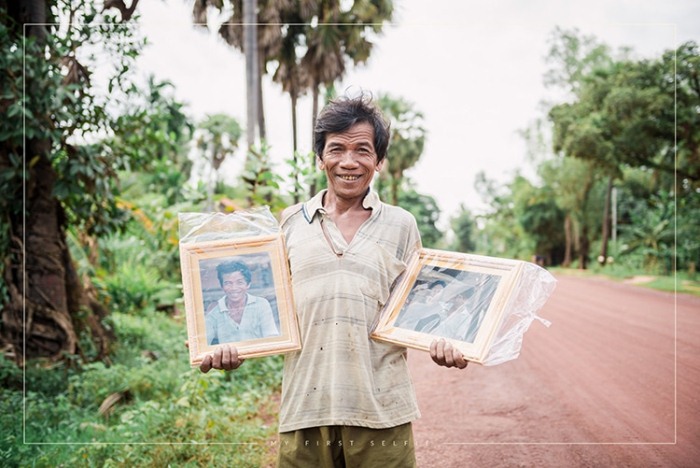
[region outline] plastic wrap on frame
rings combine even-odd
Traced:
[[[507,305],[501,322],[490,346],[484,365],[494,365],[515,359],[519,356],[521,349],[524,335],[535,318],[548,327],[552,324],[537,315],[556,287],[556,280],[549,272],[535,264],[523,261],[522,271],[515,285],[515,294],[512,302]]]
[[[523,261],[421,248],[409,263],[405,272],[396,280],[389,298],[373,329],[372,336],[380,340],[424,350],[429,349],[429,344],[433,339],[446,338],[470,359],[485,365],[494,365],[515,359],[519,356],[524,334],[535,318],[548,326],[548,322],[536,315],[555,288],[556,281],[550,273],[537,265]]]
[[[427,277],[435,277],[434,281],[426,284],[427,291],[433,291],[441,282],[445,285],[443,291],[427,295],[432,298],[439,295],[442,300],[450,304],[450,310],[443,310],[444,315],[438,325],[420,324],[421,330],[438,336],[471,343],[475,342],[477,334],[484,322],[486,312],[492,304],[502,309],[499,322],[492,324],[493,334],[486,339],[488,344],[485,358],[480,363],[485,366],[496,365],[517,358],[520,353],[524,335],[542,307],[555,288],[557,282],[552,275],[543,268],[528,262],[473,255],[463,255],[467,262],[463,265],[462,260],[456,261],[452,265],[448,263],[441,268],[428,272]],[[507,269],[514,273],[500,277],[497,271]],[[499,285],[505,289],[505,293],[497,294]],[[464,319],[467,313],[471,314],[470,319]],[[549,325],[548,321],[540,319],[545,325]],[[502,282],[513,282],[510,284],[499,284]],[[466,265],[468,271],[461,271]],[[464,312],[460,319],[460,310]]]
[[[198,366],[206,354],[225,344],[232,344],[237,347],[239,356],[246,358],[285,353],[300,349],[301,345],[292,292],[284,239],[278,222],[267,206],[238,211],[231,213],[179,213],[180,254],[190,359],[191,366]],[[223,296],[223,285],[216,281],[218,264],[237,261],[249,267],[252,273],[249,296],[255,296],[258,304],[257,309],[265,318],[259,326],[262,333],[250,333],[252,328],[239,336],[228,334],[224,342],[209,337],[206,316]],[[275,321],[276,334],[271,332],[273,328],[268,317]]]
[[[227,214],[218,212],[206,213],[187,212],[178,214],[180,243],[185,244],[209,241],[244,238],[262,235],[276,234],[280,232],[279,224],[266,205],[262,207],[245,210],[239,210]]]

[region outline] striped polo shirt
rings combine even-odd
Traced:
[[[362,206],[373,209],[370,218],[364,222],[349,245],[322,206],[325,190],[284,218],[281,225],[286,240],[292,277],[293,292],[302,338],[302,350],[285,356],[282,398],[280,414],[280,432],[330,425],[346,425],[379,428],[393,427],[419,418],[419,412],[406,360],[406,348],[377,342],[368,337],[372,326],[383,304],[387,301],[392,283],[405,268],[409,257],[422,245],[414,216],[401,208],[382,203],[374,191],[369,191]]]

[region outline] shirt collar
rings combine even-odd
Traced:
[[[319,212],[324,213],[323,202],[323,198],[327,192],[327,189],[324,189],[308,201],[302,205],[302,211],[305,218],[308,223],[311,223],[315,215]],[[381,204],[381,200],[376,192],[370,189],[369,189],[363,200],[363,207],[366,209],[371,209],[376,213],[379,209]]]
[[[220,313],[224,313],[228,311],[228,309],[226,303],[226,295],[223,296],[223,297],[219,299],[217,303],[219,308]],[[247,298],[246,305],[251,304],[257,301],[257,297],[253,296],[248,293],[245,294],[247,294]]]

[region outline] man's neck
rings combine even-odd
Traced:
[[[338,228],[348,244],[350,243],[361,226],[366,220],[370,218],[372,210],[364,208],[363,203],[366,193],[362,198],[344,199],[336,196],[329,191],[324,195],[323,205],[327,215],[335,224]]]
[[[358,212],[371,211],[364,207],[363,203],[367,193],[359,197],[349,199],[340,197],[330,191],[327,191],[322,201],[322,204],[327,214],[332,217],[337,216],[341,216]]]
[[[244,295],[241,300],[235,302],[231,300],[228,298],[226,298],[226,303],[227,309],[232,310],[237,309],[241,309],[245,307],[247,300],[247,295]]]

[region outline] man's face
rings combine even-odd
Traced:
[[[222,286],[227,298],[235,302],[243,300],[248,290],[250,285],[246,282],[245,278],[241,272],[237,271],[235,272],[229,273],[222,275],[223,282]]]
[[[375,170],[379,171],[383,166],[384,160],[378,164],[373,142],[374,138],[374,131],[371,125],[365,121],[354,125],[344,132],[327,134],[324,151],[319,165],[320,169],[325,171],[327,177],[329,191],[340,198],[355,198],[364,196],[372,180]]]

